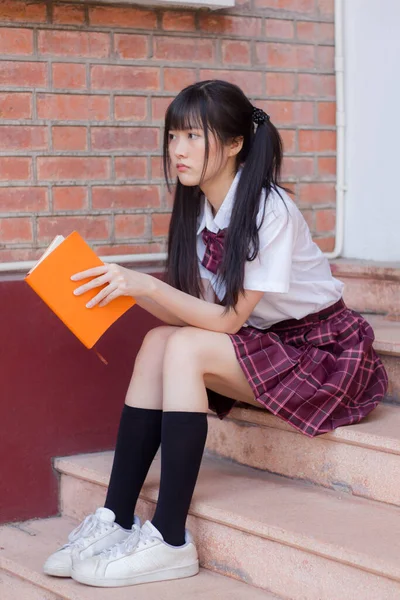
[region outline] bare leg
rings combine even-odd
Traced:
[[[206,387],[236,400],[259,406],[237,360],[233,345],[228,335],[220,333],[189,327],[180,328],[168,339],[165,352],[163,375],[163,411],[188,411],[207,412],[208,406]]]
[[[145,408],[162,409],[162,373],[165,349],[169,337],[181,328],[170,326],[160,326],[150,331],[145,337],[136,359],[133,372],[126,396],[125,402],[128,406]]]

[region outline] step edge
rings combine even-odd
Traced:
[[[377,353],[383,355],[387,355],[396,357],[400,357],[400,343],[398,342],[393,343],[389,342],[383,342],[375,341],[373,346]]]
[[[375,497],[364,495],[354,492],[349,484],[351,491],[350,493],[345,487],[342,491],[337,485],[320,482],[307,477],[299,477],[293,476],[266,468],[262,468],[237,461],[239,460],[221,454],[214,450],[206,447],[204,456],[214,460],[222,460],[241,467],[247,467],[258,470],[263,473],[273,476],[279,477],[295,483],[311,486],[318,490],[325,490],[338,493],[343,493],[349,497],[370,500],[383,506],[387,506],[391,508],[400,509],[400,503],[392,502],[378,499]]]
[[[339,547],[332,544],[315,541],[309,536],[291,533],[291,539],[288,538],[288,534],[280,528],[268,525],[266,531],[260,532],[259,525],[254,525],[252,520],[241,517],[241,525],[237,526],[237,519],[234,513],[214,508],[210,508],[203,502],[199,503],[195,502],[193,508],[189,509],[189,514],[198,518],[222,525],[241,532],[268,540],[317,556],[359,569],[375,575],[388,578],[400,582],[400,567],[394,564],[392,569],[387,569],[383,561],[377,569],[377,560],[359,552],[347,551],[350,556],[343,557]],[[140,499],[157,504],[158,490],[143,490],[140,495]],[[221,513],[221,518],[215,518],[215,513]],[[243,526],[243,521],[248,522],[248,526]]]
[[[0,557],[0,572],[3,571],[12,576],[22,581],[30,583],[37,588],[45,590],[58,596],[60,600],[62,599],[67,600],[80,600],[76,594],[71,595],[70,593],[66,594],[64,590],[59,589],[57,583],[54,579],[48,580],[44,573],[37,572],[29,568],[14,560],[4,557]]]
[[[340,278],[341,274],[347,277],[357,279],[376,279],[380,281],[395,282],[400,282],[400,263],[397,261],[369,261],[365,259],[347,259],[342,258],[330,260],[330,263],[334,276]]]
[[[107,487],[109,481],[109,477],[105,477],[99,474],[98,471],[92,469],[84,468],[70,460],[70,458],[56,457],[53,464],[55,469],[61,474],[72,476],[83,481],[86,481]],[[105,451],[109,453],[114,451]]]
[[[356,446],[385,453],[400,455],[400,439],[398,444],[390,444],[385,446],[378,440],[391,440],[394,438],[386,438],[373,433],[368,435],[376,437],[377,443],[362,441],[363,434],[355,429],[351,431],[346,431],[346,427],[336,428],[335,432],[326,433],[319,437],[322,439],[344,444]],[[253,411],[249,409],[234,407],[226,418],[240,424],[247,423],[252,426],[261,427],[268,429],[276,429],[304,437],[305,435],[286,424],[273,414],[263,414],[262,419],[267,422],[261,422],[257,419],[245,414]],[[208,416],[214,419],[218,419],[217,415],[211,414]]]
[[[388,316],[383,314],[361,312],[362,317],[370,324],[374,332],[374,337],[373,348],[380,354],[389,355],[399,357],[400,355],[400,325],[398,320],[388,318]],[[395,332],[393,337],[388,337],[387,330],[389,328]]]
[[[266,530],[260,534],[260,524],[241,516],[241,523],[248,522],[247,527],[237,526],[237,516],[227,511],[216,508],[202,501],[192,503],[189,511],[190,515],[213,522],[253,535],[274,541],[319,556],[358,568],[376,575],[387,577],[396,581],[400,581],[400,565],[395,564],[389,569],[385,568],[385,564],[381,562],[381,567],[376,569],[377,561],[376,557],[370,557],[360,552],[348,551],[352,558],[350,562],[348,557],[344,558],[340,548],[331,543],[318,542],[310,536],[290,532],[290,540],[287,533],[280,528],[269,525],[262,525],[261,529]],[[158,488],[147,488],[145,484],[139,496],[142,500],[156,504],[158,497]],[[79,471],[79,465],[73,465],[72,469],[67,465],[71,465],[70,459],[67,464],[62,465],[63,458],[59,458],[56,467],[64,475],[74,476],[75,471]],[[86,480],[92,483],[106,487],[108,483],[108,479],[98,475],[97,471],[86,469],[91,478]],[[366,502],[378,504],[378,502],[368,499],[362,499]],[[215,518],[215,515],[221,513],[220,518]],[[396,508],[392,505],[384,505],[386,506]],[[84,476],[79,478],[85,480]]]

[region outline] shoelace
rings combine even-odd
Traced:
[[[144,529],[140,529],[140,525],[134,525],[132,528],[132,532],[125,540],[114,545],[110,548],[104,550],[100,553],[102,557],[109,558],[120,558],[132,552],[136,548],[142,547],[154,538],[150,532]]]
[[[70,546],[79,547],[83,547],[87,538],[93,537],[95,533],[101,533],[109,529],[112,524],[104,522],[98,518],[95,514],[91,514],[84,519],[81,524],[76,527],[68,536],[68,543],[63,546],[63,548],[72,547]]]

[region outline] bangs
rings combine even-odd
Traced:
[[[181,130],[200,129],[204,131],[207,129],[208,125],[206,117],[207,112],[204,97],[201,95],[192,93],[192,94],[177,96],[168,108],[166,115],[165,124],[166,130]]]

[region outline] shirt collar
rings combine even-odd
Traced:
[[[211,205],[204,194],[202,201],[199,225],[197,232],[197,235],[201,233],[205,227],[206,228],[213,233],[217,233],[220,230],[228,227],[230,220],[234,202],[236,190],[238,185],[242,169],[240,167],[215,217],[213,215]]]

